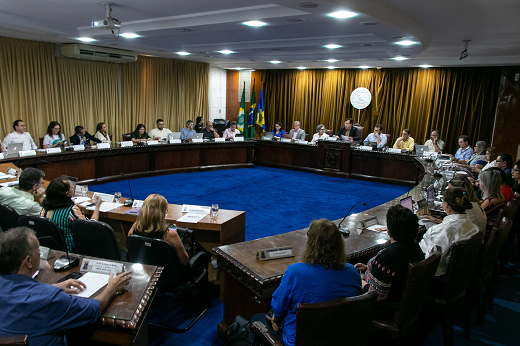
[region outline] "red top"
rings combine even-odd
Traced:
[[[504,197],[504,203],[506,204],[514,199],[514,193],[512,189],[508,185],[504,185],[501,187],[501,191]]]

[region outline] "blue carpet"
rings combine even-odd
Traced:
[[[246,211],[246,241],[287,232],[307,227],[312,219],[325,218],[333,220],[342,218],[354,203],[361,201],[367,202],[367,206],[357,205],[353,213],[364,211],[395,198],[408,191],[407,187],[349,179],[345,179],[287,170],[261,167],[252,168],[177,174],[131,180],[132,191],[135,199],[145,199],[150,193],[160,193],[172,204],[189,204],[209,206],[216,202],[221,209]],[[92,186],[88,188],[94,192],[113,193],[120,190],[125,198],[129,196],[128,182],[123,181]]]

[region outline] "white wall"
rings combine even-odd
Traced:
[[[210,67],[209,86],[209,120],[213,121],[215,119],[226,119],[226,102],[227,80],[227,71],[216,67]]]

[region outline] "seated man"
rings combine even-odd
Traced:
[[[164,128],[164,121],[161,119],[157,119],[156,123],[157,127],[150,131],[148,134],[152,139],[159,140],[166,140],[167,137],[169,133],[173,133],[168,128]]]
[[[40,262],[39,243],[34,231],[26,227],[19,227],[0,234],[0,313],[2,320],[0,327],[0,336],[28,335],[29,346],[46,345],[67,345],[65,330],[96,322],[99,318],[101,313],[109,304],[113,296],[118,292],[123,291],[130,280],[129,272],[122,273],[114,277],[111,273],[108,284],[98,296],[92,299],[86,299],[69,295],[84,290],[85,284],[80,281],[71,279],[54,285],[40,283],[32,277],[39,267]]]
[[[353,126],[353,119],[351,118],[347,118],[344,123],[344,127],[343,127],[337,132],[335,136],[338,138],[341,138],[341,136],[348,136],[350,141],[357,141],[361,140],[360,136],[359,136],[357,128]]]
[[[25,132],[26,128],[25,123],[21,120],[16,120],[13,124],[14,131],[5,137],[2,144],[4,149],[8,148],[10,143],[23,143],[23,150],[33,150],[37,149],[37,147],[33,140],[29,132]]]
[[[194,137],[192,136],[197,132],[193,129],[194,127],[194,123],[192,120],[188,120],[186,123],[186,128],[182,128],[181,130],[180,139],[182,140],[190,138]]]
[[[300,122],[298,121],[294,121],[293,125],[293,129],[290,130],[289,134],[291,137],[292,141],[301,140],[305,140],[305,132],[304,130],[300,128]]]
[[[410,135],[410,130],[405,128],[402,132],[402,136],[398,138],[393,147],[394,149],[398,149],[410,151],[410,152],[414,150],[414,140]]]
[[[39,216],[41,211],[41,204],[44,198],[45,190],[43,187],[43,178],[45,174],[43,171],[32,167],[29,167],[23,170],[19,178],[19,188],[11,187],[4,187],[0,188],[0,203],[11,207],[20,215],[28,215]],[[35,197],[39,201],[35,203]]]
[[[236,121],[232,121],[230,124],[230,128],[226,129],[223,134],[223,138],[225,139],[230,138],[234,139],[236,134],[240,134],[240,132],[237,128],[237,123]]]
[[[514,180],[513,180],[512,176],[513,160],[511,155],[506,153],[500,153],[497,158],[496,161],[496,165],[495,167],[499,168],[504,171],[505,175],[506,175],[506,179],[505,183],[510,187],[513,187]]]
[[[209,139],[220,138],[219,134],[217,132],[213,127],[213,123],[211,121],[207,121],[206,123],[206,127],[202,129],[201,133],[203,133],[203,138],[205,139]]]
[[[473,154],[474,153],[472,148],[471,148],[469,144],[470,138],[466,135],[461,135],[458,142],[460,147],[457,151],[453,159],[451,159],[455,162],[457,162],[460,160],[469,160]]]
[[[91,140],[97,143],[102,143],[102,141],[94,136],[93,136],[86,131],[83,126],[76,126],[75,129],[75,133],[74,135],[70,137],[70,141],[71,145],[90,145],[90,140]]]
[[[380,124],[376,124],[374,128],[374,132],[370,134],[366,137],[365,141],[372,142],[377,142],[377,148],[381,148],[385,146],[387,142],[387,136],[383,134],[382,133],[382,125]]]
[[[438,153],[442,151],[443,150],[445,145],[443,141],[438,138],[440,138],[440,134],[439,130],[433,130],[431,134],[431,138],[425,142],[424,146],[428,146],[429,150],[429,151]]]

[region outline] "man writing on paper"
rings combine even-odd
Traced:
[[[0,234],[0,315],[2,319],[0,326],[0,336],[28,335],[30,346],[47,345],[67,345],[65,330],[96,322],[99,318],[101,313],[109,304],[113,296],[118,292],[123,291],[130,280],[129,272],[122,273],[116,276],[110,275],[107,286],[96,298],[90,299],[81,298],[70,295],[79,292],[86,286],[81,281],[70,279],[57,285],[42,284],[31,277],[38,270],[40,262],[39,249],[39,243],[34,231],[26,227],[19,227]]]

